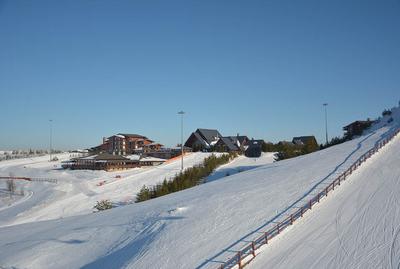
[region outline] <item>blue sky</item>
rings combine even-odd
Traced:
[[[65,149],[89,147],[100,143],[102,137],[119,132],[140,133],[169,146],[180,141],[180,120],[176,113],[180,110],[186,111],[184,137],[197,128],[218,128],[223,135],[246,134],[251,137],[274,141],[289,139],[294,136],[315,134],[320,143],[324,141],[324,117],[322,103],[329,102],[329,136],[342,134],[341,127],[354,120],[378,117],[383,109],[397,105],[400,98],[400,0],[394,0],[321,0],[287,1],[283,0],[259,1],[83,1],[8,1],[0,0],[0,96],[2,115],[0,119],[0,149],[27,148],[47,148],[49,138],[49,119],[53,119],[55,148]]]

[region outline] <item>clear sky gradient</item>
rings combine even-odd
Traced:
[[[218,128],[223,135],[242,134],[275,142],[301,135],[315,135],[320,142],[324,141],[324,124],[323,103],[328,102],[329,136],[342,134],[341,127],[354,120],[377,117],[384,109],[397,105],[400,98],[400,0],[330,0],[196,1],[99,1],[95,0],[57,1],[36,1],[0,0],[0,100],[2,115],[0,119],[0,149],[30,148],[47,148],[49,139],[49,119],[53,120],[55,148],[66,149],[91,147],[100,143],[102,138],[120,132],[143,134],[168,146],[174,145],[180,141],[180,120],[176,112],[186,110],[184,134],[186,138],[197,128]]]

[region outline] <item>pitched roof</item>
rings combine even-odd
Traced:
[[[117,134],[122,135],[126,137],[141,138],[148,138],[144,136],[143,135],[135,134],[120,133]]]
[[[248,146],[250,147],[254,146],[261,147],[264,142],[265,141],[261,139],[257,140],[251,139],[253,140],[249,140],[248,142]]]
[[[230,138],[233,142],[233,143],[237,144],[238,141],[240,145],[244,145],[243,144],[245,140],[249,140],[247,136],[230,136]]]
[[[353,126],[360,125],[370,125],[375,122],[370,120],[365,121],[361,120],[356,120],[358,121],[355,121],[349,124],[342,128],[345,130]]]
[[[207,141],[203,140],[205,139],[199,134],[201,133],[195,132],[191,134],[194,135],[200,143],[207,147],[209,146],[209,142],[208,144]]]
[[[219,138],[223,136],[217,131],[219,130],[213,129],[204,129],[200,128],[198,129],[197,129],[195,133],[201,134],[199,135],[209,144],[214,141],[218,139],[215,138]]]
[[[227,148],[228,150],[233,151],[239,150],[238,146],[235,143],[234,145],[234,141],[232,141],[231,137],[221,137],[219,141],[218,140],[218,144],[224,144]]]
[[[315,141],[316,143],[316,138],[313,136],[301,136],[299,137],[294,137],[292,141],[293,143],[298,145],[301,144],[305,144],[309,142],[313,142]]]

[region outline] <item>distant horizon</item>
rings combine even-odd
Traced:
[[[184,143],[189,137],[191,133],[198,129],[216,129],[224,136],[228,136],[245,135],[250,139],[254,138],[255,139],[262,139],[266,142],[277,143],[281,141],[292,141],[292,138],[298,136],[316,136],[313,134],[308,134],[294,135],[285,139],[280,139],[273,141],[264,139],[266,138],[253,137],[247,134],[243,133],[229,134],[225,134],[224,132],[217,128],[197,127],[190,132],[187,137],[184,137]],[[52,150],[57,150],[66,151],[90,149],[91,148],[102,144],[103,137],[109,137],[115,135],[119,133],[124,134],[137,134],[145,136],[152,140],[152,138],[142,133],[123,131],[118,132],[105,136],[101,136],[98,143],[91,146],[78,148],[59,148],[55,145]],[[33,150],[49,150],[49,144],[48,147],[42,148],[35,148],[31,147],[23,148],[0,148],[0,152],[5,151],[22,150],[24,151],[32,149]],[[359,120],[368,120],[366,119],[376,120],[383,115],[379,114],[378,116],[374,117],[367,117],[363,119],[357,119],[347,123],[342,126],[343,127],[348,124],[354,121]],[[171,147],[176,147],[178,143],[174,145],[165,145],[160,141],[154,141],[160,143],[164,145],[164,147],[170,148]],[[329,140],[335,137],[339,137],[343,136],[344,132],[341,128],[342,132],[342,135],[329,136]],[[382,112],[386,109],[391,109],[398,106],[391,106],[392,107],[382,108]],[[317,141],[319,145],[325,143],[325,141],[320,141],[317,137]],[[398,107],[400,104],[399,100]]]
[[[288,140],[295,136],[314,135],[320,144],[325,142],[324,103],[328,103],[328,130],[330,138],[342,135],[342,127],[355,120],[378,117],[383,110],[397,105],[400,95],[400,2],[395,0],[309,1],[230,1],[165,1],[141,2],[124,0],[118,1],[60,1],[38,0],[33,2],[0,0],[0,77],[0,96],[4,115],[0,120],[0,149],[48,148],[50,125],[49,120],[53,120],[53,146],[61,150],[93,147],[101,143],[102,137],[121,132],[132,132],[142,134],[169,147],[180,143],[180,117],[178,111],[184,110],[184,138],[199,127],[217,129],[224,135],[244,134],[248,136],[273,142]]]

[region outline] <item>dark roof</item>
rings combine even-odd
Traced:
[[[248,141],[248,145],[249,147],[254,146],[259,146],[261,147],[264,142],[264,140],[260,139],[262,140],[255,140],[253,139]]]
[[[126,137],[137,138],[143,138],[147,139],[147,137],[137,134],[130,134],[122,133],[118,133],[118,135],[122,135]]]
[[[199,142],[204,146],[208,146],[206,143],[206,142],[202,136],[197,132],[193,132],[195,133],[191,133],[197,138],[198,142]]]
[[[245,140],[249,140],[247,136],[230,136],[230,139],[235,143],[237,143],[238,140],[241,146],[243,144]]]
[[[290,141],[279,141],[278,144],[281,145],[294,145],[294,143]]]
[[[222,135],[217,131],[219,130],[213,129],[204,129],[201,128],[197,129],[195,133],[201,134],[199,135],[209,144],[217,139],[214,138],[216,137],[222,137]]]
[[[375,122],[370,120],[365,121],[360,120],[356,121],[355,121],[351,123],[344,127],[342,128],[345,130],[353,126],[362,125],[371,125],[371,124]]]
[[[305,144],[309,142],[316,142],[316,138],[313,136],[301,136],[299,137],[294,137],[292,141],[293,143],[298,145],[301,144]]]
[[[221,137],[217,144],[221,145],[222,144],[226,146],[227,148],[227,150],[232,151],[236,151],[240,149],[238,147],[235,143],[234,145],[234,141],[232,141],[231,137]]]

